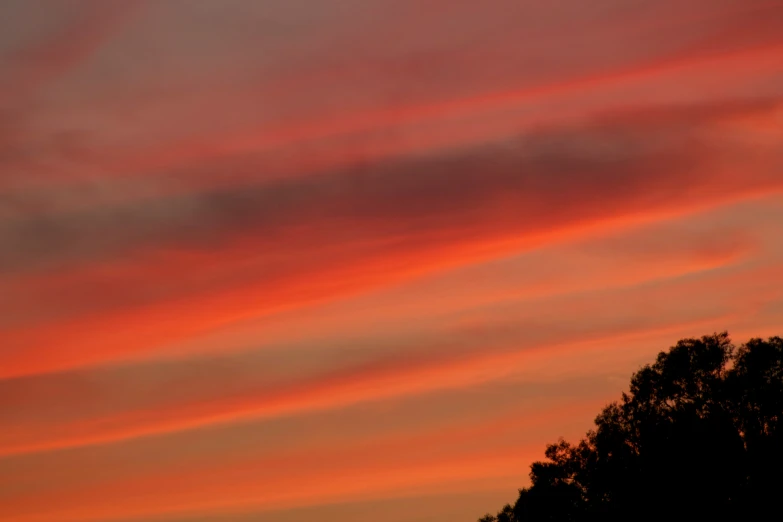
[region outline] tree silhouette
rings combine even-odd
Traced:
[[[736,349],[726,332],[695,339],[683,339],[667,352],[661,352],[653,363],[633,374],[628,393],[623,393],[620,401],[609,404],[595,419],[595,428],[575,445],[561,439],[546,447],[545,460],[531,465],[531,486],[520,490],[516,504],[506,506],[496,515],[486,515],[479,522],[555,522],[655,520],[761,520],[783,508],[783,338],[753,339]]]

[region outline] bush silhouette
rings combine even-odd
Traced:
[[[545,460],[531,464],[531,486],[520,490],[516,504],[506,506],[496,515],[486,515],[479,522],[554,522],[659,520],[773,520],[783,504],[783,338],[753,339],[736,349],[726,332],[695,339],[683,339],[633,375],[628,393],[623,393],[621,399],[605,407],[595,420],[595,428],[575,445],[561,439],[546,447]]]

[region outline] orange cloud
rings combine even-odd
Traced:
[[[102,499],[111,498],[123,490],[147,498],[143,507],[126,505],[118,517],[136,514],[136,507],[148,515],[169,511],[172,500],[179,504],[175,510],[187,512],[194,508],[230,506],[236,509],[260,508],[266,510],[295,502],[300,506],[357,495],[375,498],[398,494],[409,492],[411,487],[421,491],[438,491],[444,486],[439,468],[446,470],[467,466],[463,473],[450,478],[449,483],[520,474],[511,459],[504,468],[487,464],[484,446],[490,443],[493,447],[492,455],[498,455],[502,449],[512,453],[527,452],[530,436],[522,433],[567,418],[586,419],[585,412],[601,406],[603,398],[591,398],[566,405],[556,404],[554,408],[541,405],[527,410],[514,410],[476,426],[468,425],[447,426],[441,430],[391,436],[385,435],[367,440],[360,446],[351,443],[349,436],[336,445],[322,446],[303,451],[274,452],[262,447],[256,448],[257,456],[240,455],[227,459],[214,459],[207,463],[192,462],[170,463],[153,478],[133,472],[111,473],[106,470],[81,467],[82,478],[69,484],[57,484],[56,493],[47,496],[47,507],[36,514],[46,520],[48,510],[64,514],[72,509],[83,510],[79,517],[100,516],[91,509],[101,508]],[[43,468],[31,474],[34,464],[21,472],[19,482],[32,493],[36,484],[45,484],[49,481],[59,482],[57,477],[69,463],[65,459],[57,469]],[[421,476],[407,483],[403,478],[401,467],[418,466]],[[290,488],[302,468],[308,470],[305,480],[313,487]],[[211,501],[205,505],[189,492],[209,488]],[[240,477],[251,473],[255,479],[246,481]],[[331,469],[340,469],[339,475],[333,475]],[[570,430],[575,421],[564,423]],[[332,475],[332,480],[325,480],[324,474]],[[6,506],[14,512],[16,505]]]
[[[296,519],[302,507],[388,499],[389,520],[407,521],[401,498],[479,490],[510,491],[523,484],[526,467],[556,435],[581,435],[602,401],[619,393],[633,370],[678,338],[727,329],[740,341],[751,335],[777,334],[783,310],[782,106],[783,4],[777,1],[703,0],[639,1],[630,11],[622,0],[603,0],[594,6],[519,2],[356,0],[299,9],[295,2],[152,3],[75,1],[45,9],[12,1],[0,26],[0,127],[0,469],[0,512],[19,521],[224,519],[230,515]],[[451,520],[430,498],[416,515]],[[342,520],[335,510],[317,519]]]
[[[467,155],[380,165],[367,172],[348,172],[288,181],[231,192],[155,202],[158,207],[132,207],[119,211],[107,209],[55,219],[34,217],[8,223],[10,249],[0,260],[14,271],[26,266],[21,275],[7,282],[9,295],[20,294],[16,310],[5,318],[5,333],[13,355],[5,362],[5,375],[54,370],[134,355],[235,320],[392,283],[425,273],[475,261],[599,227],[613,227],[718,205],[783,188],[783,180],[767,167],[780,155],[773,142],[744,143],[733,139],[748,120],[729,111],[695,115],[696,127],[687,114],[658,120],[636,137],[627,117],[599,124],[585,133],[582,128],[551,131],[527,138],[511,150],[488,148]],[[77,322],[46,332],[25,326],[24,302],[41,314],[49,300],[77,292],[79,301],[51,307],[66,315],[82,306],[113,306],[100,296],[108,287],[116,300],[134,311],[85,328]],[[34,259],[45,266],[63,266],[63,274],[36,281]],[[695,137],[704,139],[711,153],[690,151],[686,145]],[[124,328],[134,328],[135,339],[108,338]],[[621,135],[626,147],[601,153],[600,147],[614,146]],[[753,116],[754,126],[776,114],[762,108],[765,117]],[[97,284],[103,288],[91,296],[84,287]],[[650,146],[657,150],[655,163],[647,158]],[[740,179],[735,174],[740,167],[752,173]],[[36,254],[44,249],[57,253],[45,258]],[[646,175],[658,169],[668,169],[666,174]],[[723,131],[715,137],[712,121]],[[55,350],[50,335],[58,337]]]

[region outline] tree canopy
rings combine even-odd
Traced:
[[[479,522],[554,522],[656,520],[761,520],[783,508],[783,338],[752,339],[737,349],[726,332],[680,341],[667,352],[659,353],[654,363],[646,365],[632,376],[629,391],[603,409],[594,421],[595,426],[575,445],[562,439],[546,447],[545,460],[531,464],[531,486],[520,490],[518,499],[495,515],[487,514]]]

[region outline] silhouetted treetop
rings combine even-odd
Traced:
[[[766,512],[779,513],[783,490],[783,338],[753,339],[736,349],[726,332],[680,341],[667,352],[659,353],[654,363],[646,365],[632,376],[628,392],[604,408],[584,438],[574,445],[561,439],[545,449],[545,460],[531,464],[531,486],[520,490],[516,504],[506,506],[496,515],[485,515],[480,522],[516,522],[610,520],[759,520]]]

